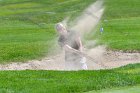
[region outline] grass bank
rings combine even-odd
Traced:
[[[140,70],[137,70],[137,72],[131,73],[133,72],[129,73],[130,70],[140,69],[140,64],[134,64],[132,65],[128,65],[124,67],[119,68],[110,70],[106,70],[90,71],[34,71],[30,70],[22,71],[0,71],[0,92],[3,93],[7,93],[11,92],[16,93],[22,92],[23,93],[60,93],[83,92],[87,92],[93,90],[100,90],[110,88],[132,86],[139,84],[140,84]]]

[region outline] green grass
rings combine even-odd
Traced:
[[[108,46],[108,48],[116,50],[130,51],[134,51],[135,50],[140,51],[140,41],[139,43],[140,39],[140,17],[134,17],[133,19],[133,17],[128,19],[127,18],[115,19],[111,19],[106,22],[103,22],[104,32],[101,36],[98,31],[98,38],[100,38],[99,42],[100,44],[104,44]]]
[[[99,40],[98,44],[102,44],[106,45],[109,49],[114,50],[121,50],[130,52],[139,51],[140,51],[140,47],[139,49],[140,43],[139,44],[140,38],[140,9],[139,5],[140,1],[138,0],[118,0],[105,0],[105,4],[106,8],[104,15],[101,21],[101,24],[104,28],[104,33],[101,35],[99,32],[99,30],[96,34],[97,36],[95,37]],[[93,38],[95,38],[94,36]]]
[[[50,47],[53,47],[54,33],[55,32],[50,32],[53,30],[49,27],[45,28],[50,30],[47,31],[43,29],[40,29],[34,25],[30,23],[25,23],[21,21],[9,21],[7,20],[6,22],[0,23],[1,27],[0,28],[1,29],[0,34],[0,55],[0,62],[7,61],[17,61],[21,60],[23,61],[27,59],[33,59],[44,56],[45,55],[49,52]],[[49,26],[51,26],[50,24]]]
[[[98,91],[94,91],[86,92],[87,93],[139,93],[140,91],[140,85],[136,85],[138,86],[127,87],[119,88],[110,89],[106,89]]]
[[[128,86],[134,86],[140,84],[140,71],[136,73],[128,73],[120,72],[124,70],[138,69],[140,68],[140,64],[132,64],[134,65],[130,65],[123,67],[119,68],[110,70],[106,70],[90,71],[34,71],[30,70],[20,71],[0,71],[0,92],[3,93],[69,93],[73,92],[74,93],[78,92],[83,93],[81,92],[95,91],[113,88],[112,92],[114,89],[115,88],[122,88]],[[124,91],[126,90],[125,88]]]
[[[132,17],[140,17],[139,14],[140,16],[140,9],[139,5],[140,1],[138,0],[132,0],[134,1],[130,0],[120,0],[122,1],[118,0],[120,1],[116,0],[105,0],[106,10],[105,11],[104,18],[109,19],[111,19],[118,18],[116,19],[121,18],[128,18],[128,19]]]

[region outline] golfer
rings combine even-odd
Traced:
[[[80,37],[76,33],[75,31],[71,31],[67,30],[65,26],[61,23],[57,23],[56,25],[56,29],[59,35],[58,43],[62,48],[63,49],[65,50],[65,70],[86,70],[87,68],[86,62],[86,58],[82,55],[83,49],[83,48]]]

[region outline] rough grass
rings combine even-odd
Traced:
[[[127,70],[138,69],[140,68],[140,64],[132,64],[134,65],[130,65],[123,67],[119,68],[110,70],[106,70],[90,71],[34,71],[30,70],[22,71],[0,71],[0,92],[3,93],[21,93],[19,92],[26,93],[66,93],[87,92],[93,90],[99,90],[120,87],[133,86],[139,84],[140,84],[140,70],[136,73],[125,73],[120,71]]]

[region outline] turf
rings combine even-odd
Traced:
[[[80,93],[84,92],[95,91],[113,88],[112,90],[107,90],[110,91],[115,91],[114,88],[126,90],[126,89],[122,87],[130,86],[131,87],[140,84],[140,70],[135,73],[125,73],[120,71],[127,70],[138,69],[140,68],[140,64],[134,64],[132,65],[128,65],[124,67],[119,68],[110,70],[106,70],[90,71],[34,71],[30,70],[20,71],[0,71],[0,92],[3,93],[73,93],[80,92]],[[135,87],[133,88],[137,89],[139,88]]]
[[[140,22],[140,17],[133,17],[131,18],[127,18],[115,19],[111,19],[105,22],[103,22],[104,31],[103,34],[100,34],[98,31],[99,44],[103,44],[108,46],[109,49],[116,50],[121,50],[131,52],[140,51],[140,41],[139,43],[140,39],[140,25],[139,20]]]
[[[96,37],[99,42],[98,43],[98,44],[102,44],[108,46],[106,47],[112,50],[121,50],[127,52],[133,52],[140,51],[140,47],[139,49],[140,43],[139,44],[140,38],[140,9],[139,5],[140,1],[138,0],[118,0],[105,0],[105,5],[106,7],[105,12],[101,21],[99,28],[102,27],[104,28],[104,30],[103,34],[100,34],[99,29],[98,30],[96,36],[97,37],[93,36],[94,40]]]
[[[111,89],[106,89],[98,91],[94,91],[86,92],[84,93],[139,93],[140,91],[140,85],[136,85],[138,86],[128,87],[119,88]]]

